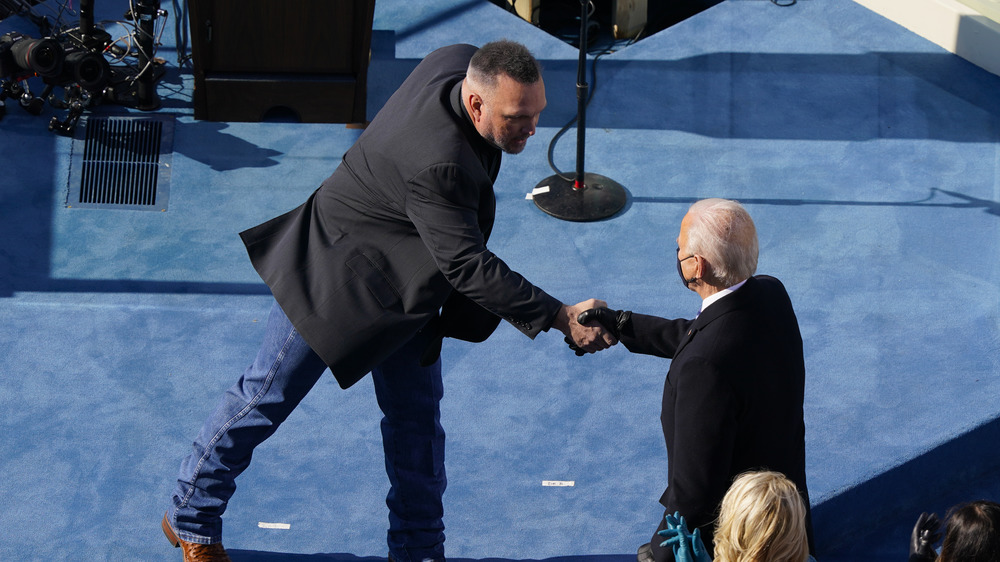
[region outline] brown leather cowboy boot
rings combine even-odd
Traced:
[[[169,522],[166,513],[161,523],[161,527],[167,539],[173,546],[182,548],[184,562],[232,562],[221,543],[211,544],[206,545],[184,541],[179,539]]]

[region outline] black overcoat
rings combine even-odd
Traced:
[[[500,166],[501,152],[478,135],[461,102],[460,87],[475,46],[455,45],[430,53],[413,71],[346,154],[335,172],[299,208],[241,233],[251,261],[296,329],[329,367],[341,386],[348,388],[435,318],[445,303],[457,304],[461,312],[450,315],[451,335],[475,341],[485,339],[503,317],[531,338],[549,327],[561,303],[527,281],[485,247],[495,216],[494,182]]]
[[[803,408],[805,375],[802,340],[793,307],[783,284],[773,277],[761,276],[749,278],[742,287],[706,308],[695,320],[672,320],[633,313],[631,329],[622,335],[621,342],[631,351],[672,359],[664,386],[661,419],[668,457],[667,487],[660,500],[669,514],[679,510],[693,528],[699,527],[707,545],[711,545],[713,525],[720,502],[736,476],[750,470],[767,469],[783,473],[798,486],[808,511],[809,502],[806,482]],[[811,523],[807,518],[807,530],[811,539]]]

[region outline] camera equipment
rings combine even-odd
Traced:
[[[30,113],[37,115],[42,111],[42,103],[38,99],[31,95],[26,83],[11,81],[0,84],[0,117],[2,117],[6,110],[5,100],[9,98],[17,99],[22,107]]]
[[[10,32],[0,36],[0,80],[4,80],[0,88],[0,101],[6,98],[17,98],[23,109],[36,116],[42,112],[46,98],[57,108],[70,108],[72,119],[64,123],[54,117],[49,129],[68,134],[84,108],[88,106],[84,99],[99,93],[108,84],[111,74],[110,65],[100,52],[94,52],[71,41],[61,42],[54,38],[36,39],[18,32]],[[27,79],[36,75],[41,77],[45,85],[40,96],[33,96]],[[67,103],[59,103],[51,96],[55,87],[63,87],[66,91]],[[69,98],[80,98],[76,105]],[[79,106],[79,111],[74,111],[73,106]]]
[[[75,83],[88,92],[95,93],[101,92],[109,82],[111,78],[111,67],[107,60],[99,54],[76,45],[68,45],[66,49],[65,65],[59,81],[61,83]]]
[[[160,61],[154,58],[157,41],[155,20],[168,14],[159,8],[159,0],[131,0],[126,22],[114,22],[133,27],[132,31],[116,40],[93,20],[93,0],[81,0],[79,7],[79,26],[69,29],[61,24],[51,37],[35,38],[13,31],[0,36],[0,118],[4,116],[6,98],[18,99],[21,106],[30,113],[37,115],[42,112],[46,100],[55,108],[70,111],[64,121],[53,116],[48,129],[61,134],[70,135],[83,111],[104,101],[144,110],[158,109],[160,105],[154,86],[163,73]],[[39,76],[45,85],[38,97],[32,94],[27,80]],[[133,56],[138,62],[133,65],[124,60]],[[62,98],[54,94],[57,87],[62,90]]]
[[[20,74],[34,73],[44,77],[50,77],[58,75],[61,71],[65,55],[62,46],[55,39],[35,39],[17,32],[10,32],[0,37],[0,78],[5,78]]]

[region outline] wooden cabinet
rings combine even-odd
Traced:
[[[303,122],[361,123],[366,119],[366,81],[370,50],[374,0],[190,0],[189,11],[194,77],[194,118],[217,121],[257,121],[291,112]]]

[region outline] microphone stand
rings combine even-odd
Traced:
[[[598,174],[584,172],[585,146],[585,117],[589,86],[586,81],[586,52],[589,14],[587,8],[589,0],[581,0],[581,24],[577,84],[578,115],[577,130],[577,157],[575,178],[569,179],[557,173],[544,179],[538,183],[533,191],[533,201],[542,211],[559,219],[580,222],[594,221],[612,216],[624,207],[626,196],[624,187],[616,181]]]

